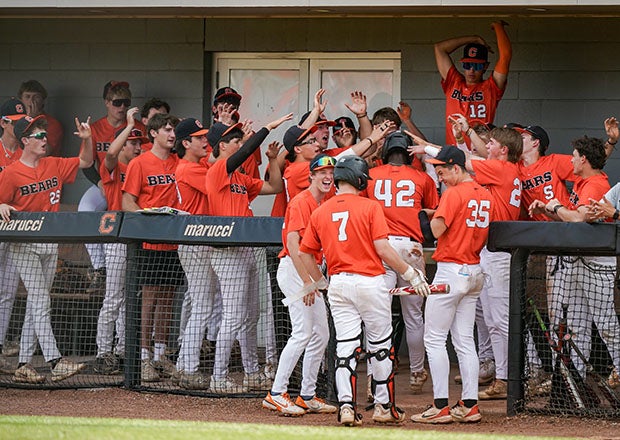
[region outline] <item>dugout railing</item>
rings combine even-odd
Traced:
[[[620,332],[618,320],[618,291],[616,259],[620,252],[619,229],[616,224],[601,224],[550,222],[499,222],[491,224],[488,246],[489,250],[511,252],[508,380],[507,414],[512,415],[523,413],[551,415],[571,415],[606,418],[620,418],[620,382],[616,375],[620,358]]]

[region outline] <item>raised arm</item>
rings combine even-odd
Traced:
[[[78,118],[75,118],[76,130],[77,131],[73,133],[82,139],[79,156],[80,161],[79,164],[79,168],[83,169],[90,168],[94,162],[93,156],[94,157],[93,149],[92,134],[90,126],[90,115],[85,122],[80,122]]]
[[[367,113],[367,97],[362,91],[353,91],[351,94],[351,104],[345,104],[345,107],[355,114],[355,115],[358,120],[359,127],[358,132],[359,139],[363,139],[369,136],[372,130],[372,124]]]
[[[135,125],[135,120],[134,116],[139,113],[140,109],[137,107],[133,107],[127,111],[127,125],[117,137],[113,141],[110,145],[106,154],[104,161],[105,166],[108,171],[111,172],[116,168],[118,161],[118,157],[126,141]]]
[[[469,36],[464,36],[452,38],[438,42],[434,46],[434,50],[437,67],[442,79],[446,79],[449,69],[453,66],[453,62],[450,56],[450,54],[460,47],[470,43],[476,43],[488,46],[485,40],[480,35],[473,35]]]
[[[496,64],[492,75],[497,87],[503,90],[506,86],[508,73],[512,55],[512,48],[511,43],[505,30],[505,26],[509,24],[503,20],[492,22],[492,28],[495,32],[498,46],[499,58]]]
[[[409,132],[413,133],[421,138],[426,140],[425,136],[418,128],[411,118],[412,110],[410,106],[405,101],[400,101],[398,106],[396,110],[402,122],[406,127]]]
[[[281,171],[278,164],[278,154],[283,145],[277,142],[273,142],[269,144],[266,154],[269,160],[269,179],[264,183],[260,193],[261,195],[270,194],[276,194],[281,192],[284,188]]]

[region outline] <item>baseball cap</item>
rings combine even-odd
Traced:
[[[229,97],[237,101],[236,104],[239,105],[242,98],[240,94],[238,94],[236,90],[230,87],[225,87],[218,89],[214,97],[213,105],[215,105],[222,100],[227,97]]]
[[[175,134],[177,139],[183,139],[188,138],[194,136],[201,136],[206,134],[210,131],[203,127],[202,123],[198,120],[193,118],[186,118],[179,122],[175,128]]]
[[[486,63],[488,60],[488,50],[486,46],[476,43],[468,43],[464,48],[463,58],[459,61],[463,62],[478,63]]]
[[[332,157],[322,153],[313,158],[309,165],[310,172],[312,172],[327,168],[334,168],[336,163],[336,159]]]
[[[337,122],[330,120],[326,120],[323,115],[320,115],[318,119],[315,124],[315,125],[319,126],[320,125],[335,126]],[[305,121],[308,117],[310,115],[311,111],[304,113],[298,124],[299,125],[301,126]]]
[[[222,137],[231,132],[232,130],[237,129],[241,130],[243,123],[239,123],[229,126],[220,122],[216,122],[216,123],[212,125],[207,134],[207,138],[209,145],[213,148],[217,147]]]
[[[460,166],[465,167],[466,160],[465,153],[456,147],[452,146],[445,146],[441,148],[438,154],[435,158],[429,158],[425,161],[434,165],[451,165],[455,164]]]
[[[521,128],[514,128],[521,133],[527,132],[534,138],[539,140],[540,146],[545,150],[549,145],[549,138],[547,133],[542,127],[538,126],[528,126]]]
[[[333,133],[335,133],[344,128],[348,128],[353,131],[356,131],[356,128],[353,122],[350,118],[345,116],[342,116],[335,119],[335,124],[332,129]]]
[[[104,85],[103,94],[103,99],[106,99],[110,89],[120,87],[129,89],[129,83],[125,81],[118,81],[112,80],[110,81]]]
[[[315,132],[318,128],[316,124],[311,127],[307,129],[297,126],[293,126],[288,129],[285,133],[283,137],[283,143],[288,152],[292,152],[295,145],[309,134]]]
[[[131,140],[136,139],[141,141],[141,143],[145,143],[149,142],[149,140],[139,128],[133,128],[130,132],[129,137],[128,135],[127,140]],[[115,133],[115,138],[119,136],[125,128],[122,128]]]
[[[25,116],[18,120],[14,124],[14,134],[16,139],[20,140],[23,136],[24,133],[28,131],[31,127],[33,123],[41,119],[46,119],[44,115],[40,115],[34,118],[29,116]]]
[[[13,121],[16,121],[23,118],[26,114],[26,109],[24,104],[19,99],[12,97],[0,106],[0,116],[3,118],[9,119]]]

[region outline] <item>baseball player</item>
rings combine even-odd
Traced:
[[[391,246],[413,267],[425,273],[422,242],[424,241],[419,221],[415,221],[422,209],[436,209],[438,202],[438,196],[434,182],[429,175],[410,166],[411,160],[407,150],[413,143],[410,137],[402,132],[396,131],[386,137],[382,152],[383,165],[370,169],[370,179],[366,193],[367,197],[380,203],[386,218],[389,230],[388,240]],[[423,317],[422,312],[423,298],[416,295],[409,295],[400,298],[402,312],[406,330],[410,363],[410,388],[415,393],[419,393],[428,377],[424,368]],[[409,284],[393,269],[386,265],[386,284],[388,288],[401,287]]]
[[[610,354],[614,368],[608,380],[610,384],[617,386],[617,373],[620,369],[620,325],[616,317],[613,299],[616,265],[616,257],[581,257],[575,258],[563,257],[556,271],[561,275],[554,277],[549,298],[550,319],[553,329],[562,317],[562,305],[568,305],[567,324],[572,333],[574,341],[586,358],[591,354],[591,323],[594,322]],[[607,176],[602,170],[606,160],[606,149],[601,140],[585,136],[572,141],[573,150],[572,161],[574,172],[581,179],[574,184],[567,206],[557,199],[547,201],[535,200],[529,208],[532,214],[544,214],[555,220],[573,222],[593,221],[597,217],[596,204],[589,210],[590,203],[602,200],[610,189]],[[586,368],[582,359],[573,352],[572,359],[581,376],[585,378]]]
[[[23,150],[21,158],[4,169],[0,174],[0,216],[4,222],[10,220],[11,211],[46,212],[58,212],[63,183],[73,183],[79,167],[83,169],[91,166],[93,161],[89,121],[81,123],[75,118],[77,134],[83,140],[79,157],[71,158],[46,157],[46,121],[43,115],[33,118],[25,116],[14,123],[14,134]],[[85,364],[74,362],[60,355],[52,329],[50,314],[50,290],[57,265],[58,247],[57,243],[10,243],[9,248],[9,256],[16,266],[28,294],[20,343],[19,364],[14,376],[15,382],[38,383],[45,381],[45,376],[38,373],[30,363],[34,354],[38,341],[45,360],[51,365],[51,381],[64,380],[85,368]]]
[[[114,374],[120,371],[121,360],[124,358],[125,340],[125,280],[127,249],[124,243],[105,243],[104,248],[106,259],[106,292],[99,315],[97,325],[97,356],[95,360],[94,371],[100,374]],[[127,124],[125,128],[118,131],[114,140],[111,144],[99,169],[103,189],[109,211],[122,211],[122,186],[125,181],[128,164],[141,153],[141,147],[147,140],[142,131],[135,127],[135,117],[139,111],[138,107],[127,110]],[[116,345],[114,345],[114,331],[116,325]]]
[[[506,23],[502,21],[495,21],[491,26],[495,32],[499,51],[499,58],[491,76],[486,79],[482,78],[489,66],[488,57],[488,45],[484,39],[477,35],[465,36],[448,39],[435,44],[434,49],[437,67],[442,79],[441,83],[446,99],[446,119],[453,114],[459,113],[465,115],[468,121],[476,120],[486,123],[492,123],[495,117],[496,110],[505,90],[512,53],[511,43],[504,29]],[[464,46],[463,56],[460,61],[464,70],[464,74],[459,73],[449,55],[461,46]],[[452,145],[456,143],[454,135],[449,123],[446,127],[446,143]]]
[[[138,255],[140,266],[139,282],[142,287],[141,332],[141,379],[145,382],[159,381],[161,377],[170,377],[176,373],[175,366],[165,355],[172,317],[172,305],[177,286],[184,283],[184,272],[179,260],[176,245],[144,243]],[[179,197],[175,174],[178,157],[171,152],[175,142],[174,128],[177,122],[175,117],[165,114],[157,114],[152,117],[147,126],[148,137],[154,145],[151,150],[142,154],[131,161],[127,168],[126,177],[123,187],[122,207],[124,211],[134,212],[146,208],[167,206],[179,209]],[[153,361],[150,360],[151,338],[154,334],[154,344]]]
[[[480,253],[480,264],[485,275],[484,285],[480,297],[485,322],[488,329],[495,361],[495,379],[486,390],[479,392],[479,400],[502,399],[507,398],[509,297],[510,291],[510,252],[489,252],[485,246]],[[493,217],[493,221],[518,221],[521,209],[521,183],[517,164],[522,154],[522,138],[518,131],[508,128],[496,128],[491,131],[491,137],[486,147],[488,152],[486,160],[473,160],[477,157],[467,154],[466,169],[473,173],[474,180],[489,190],[494,200],[495,209]]]
[[[187,276],[188,286],[185,298],[189,303],[183,302],[188,314],[187,322],[181,324],[182,331],[181,344],[176,369],[181,372],[179,386],[186,389],[208,389],[209,384],[207,378],[198,373],[201,346],[208,323],[213,323],[218,293],[217,278],[212,268],[211,259],[212,248],[208,246],[180,245],[178,250],[181,263]],[[202,126],[201,122],[193,118],[185,118],[175,128],[177,153],[180,159],[176,171],[176,177],[182,202],[181,209],[195,215],[207,215],[208,211],[205,179],[209,164],[206,159],[208,143],[207,138],[208,130]]]
[[[325,306],[323,297],[311,291],[303,300],[299,299],[289,305],[290,320],[292,325],[291,335],[281,354],[273,385],[262,404],[264,408],[279,411],[286,415],[302,415],[307,412],[320,413],[333,413],[337,411],[336,407],[326,403],[315,395],[317,378],[319,370],[329,338],[329,331]],[[324,154],[318,154],[309,164],[310,187],[303,191],[288,204],[282,236],[284,246],[280,258],[277,274],[278,284],[285,296],[290,298],[304,289],[305,284],[311,285],[311,279],[299,256],[299,244],[303,236],[311,214],[324,200],[331,191],[333,182],[333,170],[336,160]],[[304,353],[301,391],[294,404],[291,400],[287,388],[290,376],[302,353]],[[314,256],[320,265],[322,259],[322,252]]]
[[[476,422],[481,420],[478,404],[478,361],[473,331],[477,300],[483,285],[483,274],[480,264],[480,251],[486,242],[493,209],[493,198],[489,192],[473,180],[465,168],[466,160],[464,152],[453,146],[447,146],[438,151],[428,151],[431,156],[437,156],[426,160],[434,165],[438,177],[448,188],[442,195],[437,209],[431,221],[431,229],[437,240],[437,246],[433,258],[437,263],[437,271],[433,282],[450,284],[450,294],[431,296],[426,300],[424,338],[433,385],[434,404],[422,413],[413,415],[412,421],[422,423]],[[449,331],[458,357],[463,386],[461,399],[451,409],[448,404],[449,396],[449,378],[450,366],[446,345]]]
[[[323,249],[330,277],[328,296],[336,332],[336,385],[340,409],[338,419],[345,426],[361,425],[361,415],[356,413],[356,367],[361,351],[361,326],[363,322],[368,341],[368,349],[376,386],[373,420],[377,423],[399,423],[405,421],[405,414],[395,404],[393,363],[394,351],[391,341],[391,298],[385,285],[383,260],[415,288],[418,294],[427,295],[430,291],[422,273],[408,265],[389,244],[387,238],[389,231],[381,206],[376,202],[359,196],[360,192],[367,188],[369,178],[367,162],[356,156],[345,156],[338,161],[334,169],[334,180],[339,192],[312,213],[300,247],[300,257],[311,278],[304,283],[304,289],[309,292],[328,287],[316,262],[315,255]],[[382,131],[388,130],[388,124],[382,124]]]
[[[13,263],[10,259],[8,250],[9,242],[0,243],[0,368],[0,372],[6,374],[14,374],[15,367],[2,355],[2,349],[8,330],[19,281],[19,275]],[[19,160],[23,152],[14,133],[13,123],[26,116],[26,107],[21,101],[12,98],[0,105],[0,127],[2,131],[0,138],[0,172],[9,165]]]
[[[209,390],[219,393],[234,393],[250,390],[268,390],[272,383],[259,368],[257,352],[257,325],[259,308],[257,268],[254,254],[251,247],[231,247],[227,248],[214,248],[212,254],[212,263],[219,282],[222,299],[222,317],[216,343],[215,362]],[[231,126],[217,122],[210,128],[207,137],[212,148],[215,161],[206,173],[206,190],[209,215],[220,216],[252,216],[250,202],[260,194],[273,194],[282,191],[283,186],[279,167],[276,160],[279,147],[277,143],[270,144],[267,153],[269,160],[269,180],[265,181],[240,173],[237,169],[258,148],[270,131],[293,117],[291,113],[267,124],[243,143],[244,133],[241,122]],[[245,375],[242,387],[235,383],[228,375],[228,368],[232,346],[235,338],[239,341]]]

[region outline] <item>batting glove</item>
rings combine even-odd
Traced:
[[[431,293],[430,288],[427,282],[423,273],[418,269],[414,269],[413,267],[409,266],[406,272],[402,274],[402,278],[410,283],[410,284],[414,289],[417,295],[421,296],[426,297]]]

